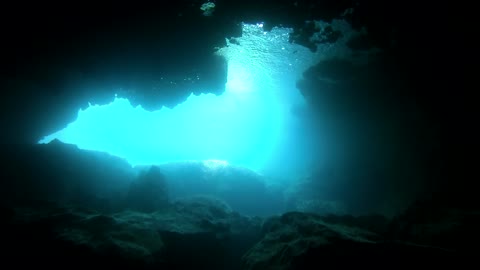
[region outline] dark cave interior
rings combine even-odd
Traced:
[[[84,266],[105,266],[190,269],[304,269],[308,265],[338,267],[370,265],[374,268],[403,268],[418,265],[460,266],[474,256],[480,221],[476,180],[478,176],[476,153],[477,138],[473,72],[467,67],[475,62],[476,50],[470,40],[475,33],[472,12],[466,5],[439,2],[355,0],[327,1],[304,0],[258,1],[214,1],[215,9],[207,15],[199,8],[208,1],[191,0],[124,3],[58,3],[6,4],[0,17],[2,39],[0,84],[1,89],[0,126],[1,155],[0,176],[0,222],[8,250],[0,256],[0,263],[22,265],[34,261],[41,265],[64,269],[69,261]],[[331,158],[326,165],[312,164],[312,170],[296,184],[284,190],[245,168],[189,161],[134,169],[120,159],[104,153],[81,150],[74,146],[55,141],[43,145],[37,144],[39,138],[62,128],[76,118],[79,108],[110,103],[116,94],[150,111],[181,104],[192,93],[224,94],[227,78],[225,58],[214,54],[215,48],[227,46],[225,39],[242,36],[241,23],[263,23],[266,32],[277,26],[294,28],[289,41],[314,51],[318,44],[309,37],[316,31],[312,20],[331,21],[338,18],[347,21],[353,29],[367,33],[346,43],[353,53],[347,57],[329,57],[306,69],[295,85],[308,103],[314,122],[329,132],[324,138]],[[152,87],[159,76],[177,83]],[[337,38],[331,30],[322,42],[328,43]],[[184,83],[184,77],[199,76],[193,85]],[[367,55],[366,61],[357,64],[356,55]],[[343,209],[331,203],[342,202]],[[335,179],[327,184],[321,179]]]

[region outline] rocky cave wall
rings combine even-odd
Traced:
[[[472,204],[474,195],[469,185],[474,162],[468,157],[476,137],[473,129],[475,105],[470,97],[469,72],[461,64],[471,56],[462,32],[470,29],[467,21],[451,19],[454,11],[444,3],[422,4],[399,1],[386,4],[381,1],[245,1],[235,3],[217,1],[217,8],[212,16],[206,17],[199,11],[200,1],[163,1],[149,5],[132,4],[60,6],[44,3],[29,7],[11,6],[9,16],[2,17],[0,25],[4,38],[1,69],[2,102],[0,124],[2,128],[0,140],[5,143],[35,143],[40,137],[60,128],[75,119],[77,111],[91,103],[105,104],[112,100],[115,93],[152,110],[164,105],[173,106],[185,99],[193,88],[208,92],[222,93],[225,80],[225,62],[212,55],[214,46],[224,46],[224,37],[239,36],[240,22],[265,21],[266,28],[279,24],[295,27],[294,41],[309,46],[313,45],[306,38],[312,30],[304,20],[319,19],[330,20],[353,6],[354,12],[345,17],[356,29],[367,28],[367,38],[352,41],[350,45],[359,54],[374,47],[382,49],[380,53],[361,66],[355,66],[354,59],[330,59],[307,71],[298,86],[318,115],[332,122],[323,127],[331,129],[332,152],[340,153],[341,147],[334,142],[346,142],[352,145],[342,159],[348,170],[379,164],[392,167],[387,176],[398,175],[402,168],[413,166],[421,177],[399,176],[388,183],[398,183],[407,189],[418,184],[407,181],[420,181],[424,192],[437,190],[449,202]],[[363,186],[384,188],[385,177],[373,178],[367,175],[361,184],[354,184],[352,189],[357,190]],[[184,78],[201,77],[194,86],[184,83]],[[344,127],[338,125],[343,119],[349,124]],[[379,139],[372,142],[372,133]],[[369,152],[369,159],[361,154]],[[392,159],[384,162],[385,155]],[[391,191],[399,186],[392,184]],[[364,165],[357,160],[366,160]],[[346,187],[353,184],[348,180]]]
[[[4,34],[2,56],[2,88],[6,90],[2,97],[2,126],[8,126],[1,135],[2,141],[36,142],[40,138],[63,127],[74,119],[79,108],[87,108],[89,101],[93,104],[106,104],[114,99],[114,94],[128,98],[134,105],[141,104],[145,109],[154,110],[165,106],[172,107],[186,99],[192,91],[223,93],[226,77],[225,62],[213,55],[214,49],[225,45],[225,38],[241,35],[241,22],[267,21],[269,27],[283,23],[287,25],[300,25],[309,14],[308,8],[312,5],[302,1],[298,8],[291,10],[293,3],[289,1],[268,1],[260,3],[245,1],[234,3],[219,1],[214,16],[205,17],[200,9],[201,1],[162,1],[157,3],[135,4],[95,5],[83,4],[72,7],[50,3],[35,4],[27,8],[13,3],[6,7],[10,15],[2,17],[1,29]],[[340,13],[349,1],[338,5],[329,5],[335,8],[324,13]]]

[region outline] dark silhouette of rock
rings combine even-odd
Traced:
[[[128,190],[128,186],[135,177],[135,173],[125,160],[105,153],[78,149],[75,145],[64,144],[54,140],[51,144],[37,145],[30,144],[22,145],[4,145],[0,153],[0,157],[3,162],[0,165],[0,177],[2,184],[0,191],[0,203],[7,205],[16,205],[21,204],[34,205],[41,201],[47,201],[61,203],[72,203],[105,211],[112,211],[118,209]]]
[[[191,269],[195,268],[204,269],[240,269],[240,259],[242,254],[248,250],[260,237],[260,231],[261,219],[249,218],[232,211],[226,203],[218,199],[205,196],[196,196],[191,198],[182,200],[175,202],[173,207],[177,217],[176,222],[172,223],[167,227],[162,228],[159,232],[166,245],[165,255],[169,258],[168,266],[172,268]],[[206,260],[205,256],[211,256],[211,259]]]
[[[276,191],[267,186],[265,177],[249,169],[229,164],[225,162],[211,160],[213,161],[194,161],[176,162],[160,165],[166,177],[170,194],[174,198],[180,198],[200,195],[204,195],[218,198],[224,201],[234,210],[246,215],[250,215],[267,216],[273,214],[280,213],[284,210],[283,197],[282,192]]]
[[[151,166],[149,170],[145,172],[141,172],[137,179],[133,182],[131,184],[126,201],[126,207],[136,210],[146,212],[151,212],[164,209],[168,206],[169,201],[168,196],[168,192],[165,178],[158,166]]]
[[[289,1],[217,1],[215,12],[209,17],[201,16],[200,1],[173,1],[156,1],[151,5],[127,3],[83,5],[75,8],[41,2],[35,4],[9,3],[0,18],[3,44],[0,79],[1,96],[0,117],[1,162],[0,167],[1,267],[13,265],[19,269],[34,266],[50,269],[83,268],[143,268],[147,265],[156,269],[239,269],[239,257],[250,247],[244,258],[245,269],[330,269],[334,268],[401,269],[462,269],[471,258],[478,257],[479,228],[477,176],[476,146],[479,138],[477,128],[477,71],[470,68],[475,51],[476,9],[461,3],[406,1],[315,1],[307,0]],[[105,104],[113,100],[115,92],[124,97],[151,110],[181,103],[192,91],[221,93],[225,87],[226,71],[224,59],[212,55],[212,48],[225,45],[225,38],[241,36],[241,22],[251,23],[264,22],[266,32],[278,25],[294,28],[293,41],[313,49],[311,20],[330,21],[342,14],[356,30],[366,29],[366,36],[358,36],[347,44],[354,50],[351,58],[326,59],[308,71],[298,85],[314,112],[326,117],[321,129],[332,164],[332,185],[319,185],[331,169],[322,167],[302,189],[313,191],[309,199],[348,200],[348,210],[360,213],[383,207],[393,200],[394,213],[406,206],[418,187],[424,197],[436,196],[437,200],[417,203],[392,221],[385,234],[385,219],[378,217],[358,218],[291,213],[265,220],[263,239],[255,245],[260,219],[241,216],[216,200],[180,201],[158,212],[121,211],[135,173],[122,159],[61,144],[33,145],[40,137],[59,129],[74,120],[79,108],[85,108],[88,103]],[[183,166],[185,182],[173,182],[188,189],[184,195],[192,195],[196,191],[222,198],[234,210],[238,209],[253,214],[266,214],[279,203],[273,203],[260,178],[241,171],[221,170],[204,178],[203,166]],[[377,54],[358,66],[357,60],[371,48],[378,48]],[[333,41],[337,34],[328,30],[323,36],[324,41]],[[193,84],[187,79],[198,75],[200,79]],[[311,149],[320,153],[326,149]]]
[[[128,210],[110,214],[102,214],[97,211],[83,208],[62,206],[55,204],[45,204],[34,207],[15,208],[15,217],[4,225],[9,234],[3,244],[10,246],[2,263],[16,260],[20,257],[31,258],[40,258],[38,264],[55,269],[65,267],[63,258],[68,258],[69,262],[84,267],[92,264],[106,266],[115,266],[133,268],[194,269],[239,269],[241,255],[259,239],[261,220],[248,218],[231,211],[225,203],[206,197],[200,197],[176,202],[169,211],[160,211],[149,213]],[[15,265],[20,266],[28,262],[21,260]],[[62,261],[57,257],[62,255]]]
[[[386,241],[382,232],[377,233],[364,229],[369,227],[368,223],[375,222],[378,218],[357,219],[350,217],[323,217],[318,215],[295,212],[290,212],[278,217],[274,217],[265,221],[262,230],[264,234],[263,239],[250,249],[243,257],[243,263],[244,269],[342,269],[346,267],[351,267],[375,269],[402,269],[420,266],[424,267],[457,266],[466,266],[473,257],[469,257],[457,252],[436,247],[398,241]]]

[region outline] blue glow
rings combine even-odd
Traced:
[[[292,29],[276,28],[269,32],[263,31],[263,24],[244,25],[243,34],[238,43],[230,43],[227,39],[228,46],[216,52],[228,60],[228,75],[225,94],[218,96],[212,94],[192,95],[184,102],[171,109],[164,107],[157,111],[149,112],[139,106],[134,108],[127,99],[117,98],[110,104],[101,106],[95,105],[79,111],[77,120],[61,130],[42,139],[39,143],[47,143],[56,138],[63,142],[75,144],[82,149],[104,151],[116,156],[123,157],[132,165],[162,164],[166,162],[186,160],[222,160],[235,165],[243,166],[261,172],[267,167],[294,167],[305,161],[309,146],[304,136],[300,121],[291,112],[293,107],[297,108],[305,105],[305,101],[295,86],[295,82],[306,68],[314,63],[318,57],[305,48],[288,42],[288,36]]]
[[[261,97],[242,93],[228,92],[220,96],[216,96],[212,94],[192,95],[183,103],[172,109],[164,107],[160,110],[153,112],[146,111],[141,106],[133,107],[128,100],[117,97],[113,103],[101,106],[96,105],[79,111],[77,120],[70,124],[66,128],[43,139],[41,143],[48,142],[55,138],[68,143],[73,143],[84,149],[104,151],[116,156],[125,157],[132,165],[147,164],[157,164],[170,161],[187,160],[225,160],[231,163],[252,167],[256,164],[260,164],[272,150],[276,143],[281,123],[281,115],[278,111],[279,107],[272,103],[266,106]]]

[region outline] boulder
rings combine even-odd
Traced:
[[[161,165],[160,166],[165,175],[170,193],[173,199],[183,198],[201,195],[215,197],[224,201],[235,211],[245,215],[256,216],[267,216],[272,214],[276,214],[284,210],[283,199],[283,194],[272,189],[266,183],[265,177],[253,171],[242,167],[231,165],[224,161],[208,160],[210,161],[196,161],[174,162]]]
[[[168,193],[165,178],[158,166],[151,166],[149,170],[141,173],[138,177],[136,181],[132,182],[126,200],[126,207],[143,212],[151,212],[163,209],[168,206]]]
[[[34,205],[39,201],[48,201],[60,203],[73,203],[87,207],[109,211],[114,210],[124,197],[128,190],[129,185],[135,178],[135,172],[125,160],[105,153],[79,149],[76,145],[66,144],[55,140],[48,144],[4,145],[0,154],[3,161],[0,165],[0,177],[1,181],[0,196],[0,204],[11,205]]]
[[[37,265],[51,269],[63,269],[71,264],[81,267],[96,266],[141,269],[239,269],[241,255],[259,239],[260,235],[261,220],[242,216],[230,210],[224,202],[205,197],[176,201],[170,208],[150,213],[128,210],[110,214],[101,213],[97,211],[79,207],[54,204],[39,204],[35,207],[16,207],[14,215],[2,231],[6,232],[4,244],[8,249],[2,255],[2,261],[7,263],[11,262],[18,266],[25,266],[33,260]]]
[[[359,219],[347,216],[343,217],[323,217],[318,215],[295,212],[291,212],[277,217],[273,217],[265,221],[262,230],[264,237],[244,255],[242,260],[244,269],[322,269],[364,268],[373,269],[401,269],[417,267],[427,267],[454,266],[466,265],[466,258],[455,252],[435,247],[397,241],[387,241],[382,233],[383,229],[372,227],[370,223],[378,223],[378,217]],[[378,232],[368,231],[369,227],[379,230]]]

